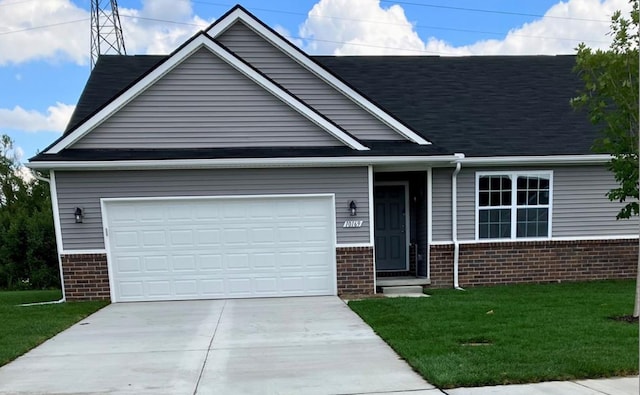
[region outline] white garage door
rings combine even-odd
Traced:
[[[103,200],[107,221],[106,239],[108,246],[113,301],[135,301],[326,295],[336,294],[334,233],[335,227],[333,200],[330,196],[298,196],[294,197],[226,198],[147,200]]]

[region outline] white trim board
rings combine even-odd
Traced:
[[[637,235],[623,235],[601,236],[590,236],[568,237],[537,238],[498,239],[463,240],[458,241],[461,245],[480,244],[505,243],[538,242],[551,242],[574,241],[599,241],[631,240],[638,239],[640,235],[636,234]],[[453,245],[453,241],[434,241],[430,244],[434,246],[443,245]]]
[[[298,157],[264,158],[220,159],[178,159],[156,160],[88,161],[41,161],[28,163],[27,167],[34,169],[61,169],[93,170],[114,169],[122,170],[143,169],[157,170],[162,169],[201,168],[253,168],[286,167],[294,166],[303,167],[367,166],[379,164],[398,163],[431,164],[436,163],[450,163],[456,156],[448,155],[438,156],[369,156],[347,157]]]
[[[421,145],[430,145],[431,143],[389,114],[381,109],[355,90],[318,64],[289,42],[273,32],[242,7],[237,6],[207,29],[206,33],[216,38],[236,22],[241,21],[254,31],[298,63],[344,95],[365,110],[408,140]]]
[[[79,255],[100,254],[106,254],[106,249],[80,249],[76,250],[64,250],[59,254],[62,255]]]
[[[199,33],[195,38],[176,52],[169,56],[169,58],[126,91],[108,104],[101,110],[92,116],[72,132],[47,150],[45,154],[56,154],[71,146],[116,112],[120,110],[127,104],[201,48],[206,48],[219,58],[263,88],[287,105],[349,147],[359,151],[365,151],[369,149],[332,122],[240,60],[205,34]]]
[[[501,166],[510,165],[514,166],[533,165],[568,165],[591,164],[604,164],[611,160],[613,156],[606,154],[591,154],[587,155],[559,155],[537,156],[515,156],[475,157],[465,157],[457,160],[463,165],[467,167],[472,166]]]
[[[336,246],[336,248],[358,248],[362,247],[369,248],[373,247],[373,244],[369,243],[342,243],[344,244],[337,243]]]

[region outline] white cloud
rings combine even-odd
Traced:
[[[367,54],[371,55],[392,54],[418,54],[425,49],[425,45],[415,31],[413,24],[408,21],[401,6],[393,5],[387,8],[381,8],[379,0],[320,0],[310,11],[306,20],[300,28],[300,36],[306,39],[314,39],[309,41],[306,49],[313,53],[343,55],[347,54],[352,55]]]
[[[34,110],[26,110],[19,106],[9,109],[0,108],[0,129],[6,129],[21,130],[31,132],[49,131],[56,132],[62,132],[65,128],[76,106],[57,102],[56,105],[48,107],[46,113],[44,113]]]
[[[165,54],[171,52],[196,32],[207,27],[213,21],[208,21],[194,14],[190,1],[160,0],[143,0],[143,5],[141,9],[135,9],[119,8],[127,53]],[[165,21],[178,22],[176,23],[169,23]]]
[[[395,5],[388,8],[381,8],[379,0],[320,0],[309,13],[307,18],[300,28],[300,36],[308,40],[306,49],[313,53],[341,55],[355,55],[402,54],[409,55],[430,54],[453,55],[485,55],[508,54],[512,55],[533,54],[561,54],[572,53],[581,41],[592,47],[604,48],[608,46],[609,23],[598,22],[603,20],[608,21],[615,10],[629,11],[630,6],[627,0],[574,0],[562,1],[551,7],[544,15],[556,17],[541,18],[513,29],[507,33],[503,39],[479,41],[470,45],[456,47],[436,37],[428,37],[424,42],[418,35],[416,26],[407,19],[401,6]]]
[[[10,0],[0,0],[1,11],[0,18],[0,65],[25,62],[31,60],[69,60],[79,64],[85,64],[88,58],[89,46],[89,12],[78,7],[68,0],[57,0],[17,2]],[[45,28],[39,28],[39,26],[57,25]],[[18,32],[6,34],[14,31]],[[72,23],[66,22],[77,21]]]
[[[44,60],[52,62],[69,61],[81,65],[88,64],[90,53],[89,43],[90,33],[90,13],[69,0],[26,1],[0,0],[0,65],[22,63],[34,60]],[[165,54],[170,52],[197,31],[209,26],[210,22],[194,15],[190,1],[160,0],[143,0],[141,9],[119,8],[127,54],[152,53]]]

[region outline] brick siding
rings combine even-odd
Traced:
[[[565,281],[580,281],[610,279],[635,279],[638,259],[638,240],[623,240],[553,241],[461,244],[459,259],[459,283],[461,287],[483,285],[526,283],[543,283]],[[447,287],[453,285],[453,245],[433,245],[431,249],[431,285],[435,287]]]
[[[110,293],[107,262],[106,254],[69,254],[67,255],[61,255],[64,281],[66,299],[70,301],[85,300],[110,300]]]
[[[339,295],[365,295],[374,293],[374,282],[373,247],[340,247],[336,249],[337,277],[337,286]]]

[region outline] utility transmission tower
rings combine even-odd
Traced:
[[[91,0],[91,68],[93,69],[100,54],[117,54],[122,55],[126,53],[123,35],[118,11],[117,0]]]

